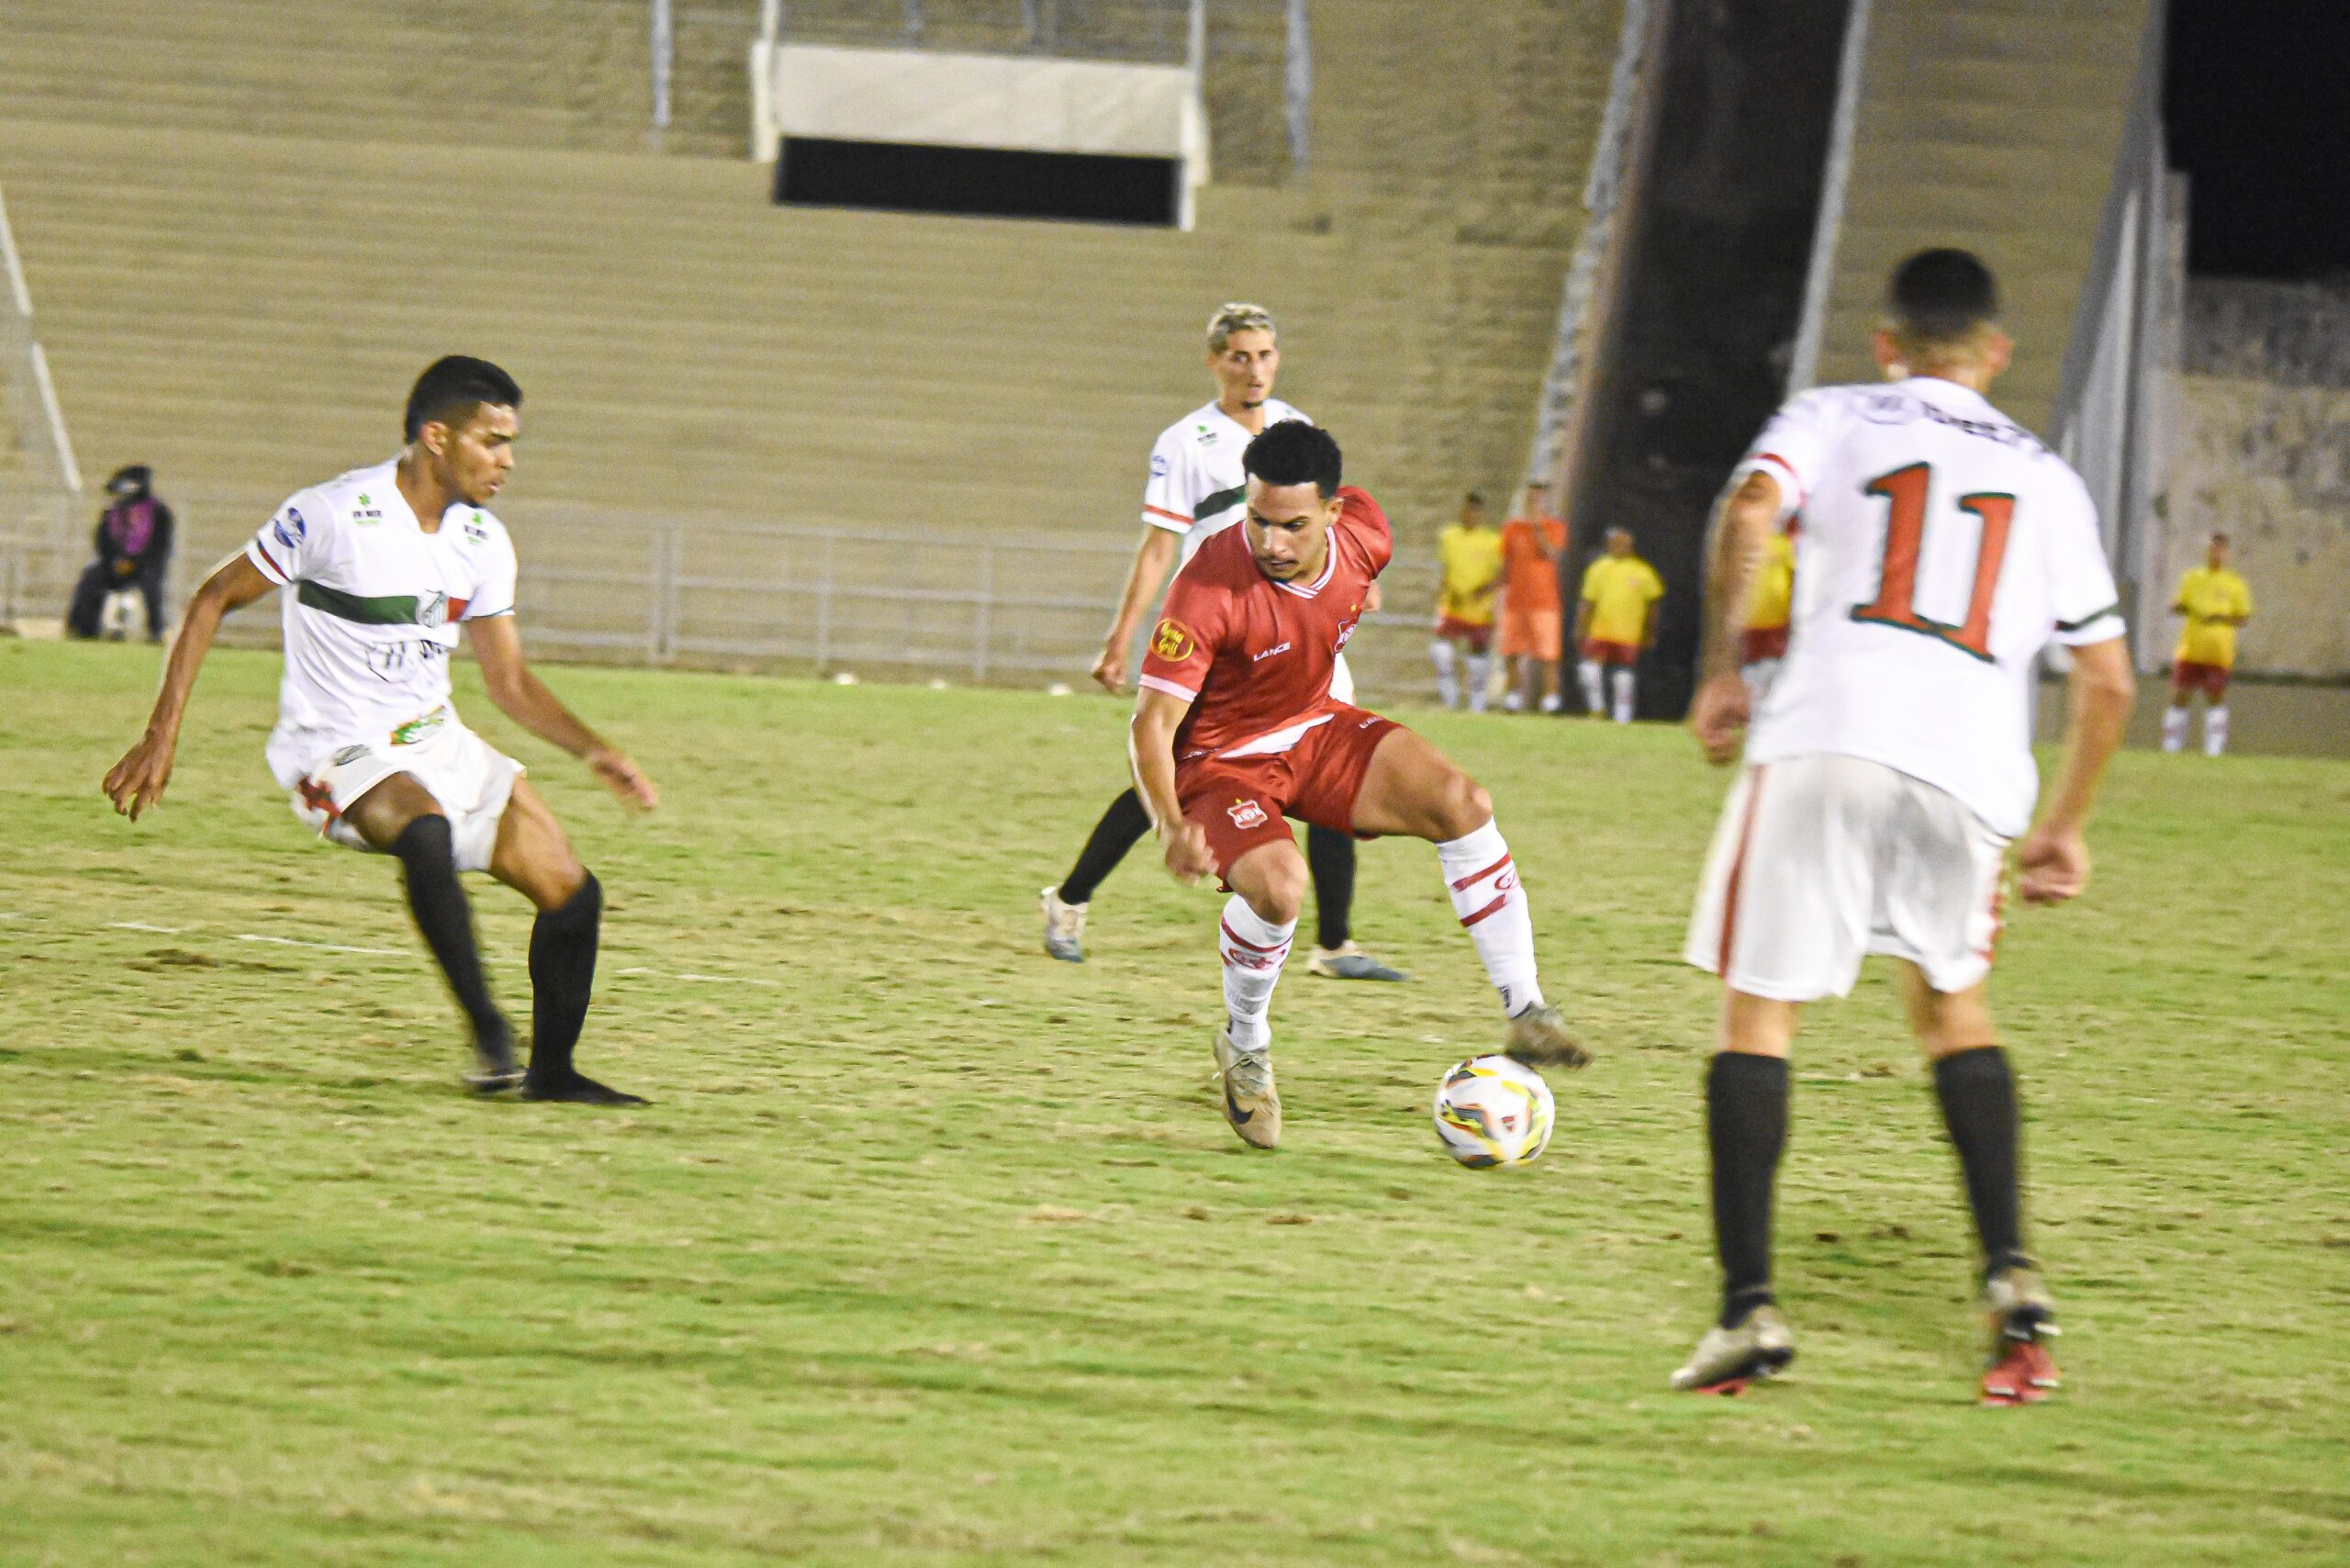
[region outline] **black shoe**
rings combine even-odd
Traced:
[[[612,1106],[640,1106],[649,1104],[647,1100],[604,1085],[568,1068],[558,1073],[523,1075],[521,1081],[522,1100]]]
[[[464,1078],[465,1084],[476,1094],[492,1095],[513,1088],[522,1081],[524,1072],[518,1059],[512,1030],[501,1017],[493,1030],[476,1030],[474,1045],[476,1070]]]

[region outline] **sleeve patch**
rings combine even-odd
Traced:
[[[1169,617],[1160,620],[1153,633],[1150,647],[1154,655],[1171,663],[1181,663],[1190,658],[1198,645],[1195,634],[1180,622]]]

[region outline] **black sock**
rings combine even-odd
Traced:
[[[1727,1050],[1714,1056],[1707,1079],[1707,1129],[1711,1157],[1713,1209],[1718,1255],[1725,1279],[1721,1326],[1729,1328],[1754,1306],[1771,1302],[1770,1271],[1774,1187],[1787,1128],[1789,1072],[1786,1059]]]
[[[557,908],[541,913],[534,923],[528,962],[533,988],[533,1035],[529,1069],[530,1079],[542,1082],[568,1076],[573,1070],[573,1054],[588,1010],[599,942],[601,886],[591,872],[567,902]]]
[[[469,903],[454,868],[452,829],[444,815],[426,814],[411,822],[394,841],[389,851],[403,866],[407,899],[416,924],[479,1039],[500,1035],[508,1028],[489,993],[482,969]]]
[[[1151,821],[1136,790],[1129,789],[1113,802],[1095,826],[1074,867],[1056,891],[1064,902],[1076,904],[1088,903],[1100,884],[1140,839],[1151,831]]]
[[[2022,1260],[2020,1211],[2020,1118],[2013,1078],[2006,1052],[1995,1046],[1968,1049],[1938,1058],[1933,1065],[1935,1085],[1946,1128],[1958,1155],[1987,1271]]]
[[[1306,834],[1306,852],[1316,901],[1317,945],[1326,949],[1340,949],[1350,938],[1350,916],[1356,872],[1356,845],[1350,834],[1310,824]]]

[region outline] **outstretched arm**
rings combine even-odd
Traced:
[[[475,655],[482,668],[487,694],[499,710],[533,734],[584,760],[591,771],[623,801],[643,810],[658,805],[658,790],[630,758],[599,737],[565,707],[528,666],[513,616],[500,614],[465,622]]]
[[[1147,687],[1142,691],[1130,729],[1130,759],[1138,790],[1156,827],[1169,871],[1186,884],[1218,871],[1203,830],[1182,815],[1175,781],[1174,736],[1193,700]]]
[[[191,599],[167,661],[163,679],[143,737],[107,772],[102,787],[118,812],[136,820],[143,811],[159,802],[171,776],[178,733],[197,675],[226,614],[257,600],[276,587],[241,552],[214,571]]]
[[[1113,622],[1091,672],[1093,679],[1114,695],[1125,690],[1127,650],[1142,618],[1165,582],[1176,558],[1182,536],[1168,529],[1146,524],[1142,540],[1138,543]]]
[[[1714,522],[1703,609],[1698,684],[1687,722],[1708,759],[1718,766],[1733,761],[1739,753],[1740,734],[1750,715],[1751,697],[1739,671],[1739,650],[1751,590],[1780,514],[1781,487],[1774,475],[1757,468],[1722,498]]]
[[[2055,783],[2049,791],[2040,823],[2026,838],[2019,853],[2020,890],[2028,902],[2054,904],[2076,896],[2087,887],[2091,865],[2083,833],[2101,772],[2121,742],[2135,693],[2125,637],[2118,637],[2073,648],[2068,700],[2069,720]]]

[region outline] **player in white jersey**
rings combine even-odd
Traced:
[[[1274,322],[1263,307],[1236,302],[1221,306],[1207,326],[1207,364],[1218,385],[1218,398],[1162,431],[1152,450],[1142,510],[1143,533],[1111,629],[1091,673],[1113,694],[1124,693],[1132,639],[1172,569],[1189,562],[1206,540],[1243,518],[1248,483],[1241,460],[1252,439],[1274,423],[1308,420],[1304,413],[1270,395],[1281,361]],[[1152,827],[1139,793],[1130,788],[1105,811],[1067,878],[1043,892],[1046,950],[1057,958],[1081,963],[1083,925],[1093,890]],[[1405,975],[1363,952],[1351,937],[1350,916],[1356,866],[1355,843],[1344,834],[1309,826],[1307,850],[1316,900],[1317,942],[1306,969],[1324,978],[1402,981]],[[1330,689],[1340,701],[1352,701],[1352,678],[1341,658]]]
[[[1735,473],[1718,523],[1693,730],[1715,763],[1736,757],[1750,700],[1737,666],[1740,624],[1772,530],[1801,506],[1790,648],[1744,739],[1745,769],[1729,798],[1698,897],[1685,957],[1725,980],[1724,1019],[1707,1083],[1716,1236],[1724,1275],[1723,1310],[1673,1384],[1730,1393],[1792,1359],[1793,1343],[1770,1286],[1771,1197],[1786,1125],[1788,1053],[1802,1004],[1849,992],[1865,954],[1892,956],[1963,1172],[1981,1248],[1995,1357],[1982,1385],[1986,1404],[2028,1403],[2053,1387],[2052,1303],[2022,1243],[2015,1092],[1986,999],[2009,843],[2020,835],[2021,891],[2031,902],[2059,902],[2083,890],[2090,865],[2082,833],[2101,769],[2119,743],[2133,689],[2117,595],[2086,487],[2064,463],[1986,401],[1985,390],[2009,360],[1991,275],[1971,254],[1921,252],[1896,269],[1875,355],[1892,385],[1830,386],[1797,396],[1770,421]],[[2029,743],[2034,660],[2051,640],[2071,648],[2070,725],[2054,784],[2036,828],[2031,821],[2039,783]]]
[[[400,860],[410,912],[471,1024],[477,1069],[467,1081],[483,1092],[520,1086],[525,1098],[610,1104],[643,1103],[579,1074],[572,1056],[588,1011],[599,938],[601,891],[518,763],[496,752],[460,722],[452,706],[448,662],[465,626],[492,701],[523,728],[577,756],[624,801],[649,809],[658,797],[648,778],[572,714],[529,670],[515,627],[516,555],[504,526],[484,508],[511,470],[521,393],[510,376],[487,362],[452,355],[426,369],[408,400],[400,455],[297,493],[191,599],[145,734],[106,777],[105,792],[133,820],[164,793],[187,700],[223,615],[282,588],[285,655],[279,720],[265,754],[298,819],[328,839]],[[486,986],[461,870],[485,871],[527,896],[539,911],[530,946],[534,1029],[528,1071],[517,1068],[513,1032]]]

